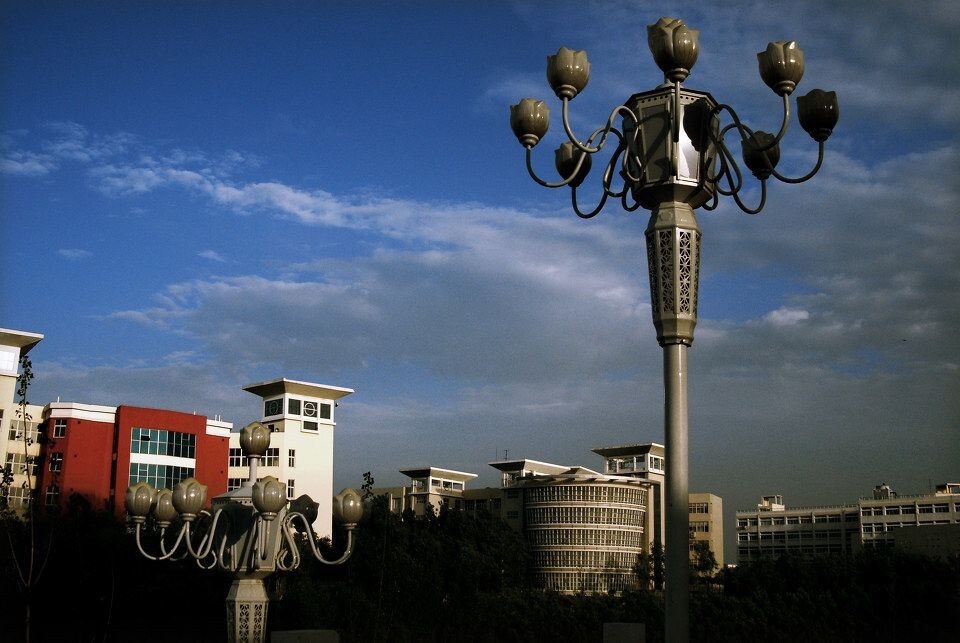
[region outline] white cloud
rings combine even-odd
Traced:
[[[4,157],[0,159],[0,173],[13,175],[34,176],[44,175],[56,169],[57,165],[54,159],[47,155],[23,151],[11,151],[5,153]]]
[[[807,320],[810,316],[808,311],[800,309],[783,307],[778,309],[771,311],[765,315],[763,319],[769,322],[775,326],[785,326],[794,325],[799,322]]]
[[[228,262],[224,257],[214,250],[209,249],[198,253],[198,256],[202,258],[221,263]]]

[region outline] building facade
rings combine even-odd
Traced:
[[[656,443],[646,443],[592,448],[592,451],[603,458],[603,471],[609,475],[627,476],[646,481],[649,485],[650,509],[647,513],[646,531],[650,536],[650,546],[656,541],[665,542],[665,506],[666,451],[663,445]],[[691,555],[697,543],[706,542],[720,569],[725,565],[724,550],[722,500],[719,496],[709,493],[695,492],[689,494],[689,509],[690,549]]]
[[[0,464],[11,481],[0,490],[0,501],[12,510],[20,511],[26,508],[37,482],[36,478],[41,450],[39,426],[43,407],[29,404],[24,408],[17,404],[16,395],[20,360],[44,338],[43,334],[0,328]]]
[[[948,483],[940,486],[932,493],[900,497],[885,484],[876,487],[872,496],[860,498],[856,504],[787,508],[781,495],[764,496],[755,510],[738,511],[736,528],[739,562],[749,562],[767,556],[777,556],[787,553],[807,558],[821,555],[854,553],[862,548],[896,547],[901,541],[910,543],[905,547],[924,554],[923,541],[944,551],[954,546],[960,547],[933,537],[942,533],[948,541],[957,531],[939,530],[929,538],[917,537],[898,538],[901,529],[920,527],[935,527],[960,523],[960,484]]]
[[[227,449],[232,423],[195,414],[123,405],[116,407],[54,401],[44,407],[41,416],[41,431],[45,437],[38,469],[38,491],[45,506],[63,506],[72,494],[83,496],[96,508],[106,508],[123,515],[123,496],[128,485],[143,481],[157,488],[171,488],[186,477],[195,477],[208,487],[208,499],[227,491]]]
[[[444,507],[474,515],[487,512],[523,534],[531,553],[531,572],[536,586],[565,593],[619,591],[637,585],[634,568],[641,553],[649,553],[663,524],[663,518],[650,516],[655,511],[662,513],[664,503],[654,501],[662,492],[664,473],[663,446],[647,444],[593,449],[604,457],[604,472],[528,459],[502,460],[488,463],[500,472],[500,488],[466,489],[466,485],[476,474],[424,466],[400,471],[411,478],[411,486],[375,489],[374,494],[387,496],[388,507],[397,514],[410,509],[416,516]],[[714,494],[690,494],[691,542],[707,541],[721,565],[723,560],[722,500]]]
[[[287,484],[287,495],[290,500],[306,493],[319,504],[317,521],[313,524],[315,530],[320,537],[332,536],[333,460],[334,435],[337,400],[354,392],[353,389],[281,378],[248,385],[242,389],[261,397],[263,413],[260,421],[272,430],[271,444],[257,471],[260,477],[273,476]],[[231,490],[240,487],[246,480],[249,472],[241,451],[238,426],[230,435],[229,452],[228,486]]]

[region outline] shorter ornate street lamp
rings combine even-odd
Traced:
[[[300,545],[305,542],[318,562],[333,565],[343,564],[353,553],[353,532],[363,513],[361,498],[355,490],[345,489],[335,496],[333,504],[334,519],[343,525],[347,533],[347,545],[341,557],[332,561],[324,559],[316,544],[317,537],[310,526],[317,516],[318,504],[305,494],[287,504],[285,484],[270,475],[257,481],[257,466],[270,444],[270,430],[257,421],[241,429],[240,444],[250,468],[249,480],[240,488],[215,497],[212,502],[212,513],[203,509],[208,488],[192,477],[182,481],[173,488],[156,490],[144,481],[127,487],[125,506],[131,522],[135,525],[136,543],[141,554],[151,560],[181,560],[190,555],[203,570],[217,568],[234,573],[235,577],[227,596],[228,640],[232,643],[259,643],[265,640],[268,597],[262,580],[277,570],[292,571],[300,564]],[[148,516],[152,516],[159,531],[159,552],[150,555],[142,545],[141,534]],[[179,518],[179,524],[169,536],[170,525]]]

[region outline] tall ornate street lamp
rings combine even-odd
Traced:
[[[125,506],[131,521],[135,526],[136,542],[141,554],[151,560],[181,560],[190,555],[204,569],[217,568],[234,573],[235,577],[227,596],[228,641],[232,643],[259,643],[265,640],[269,599],[262,580],[277,570],[292,571],[300,564],[300,547],[305,544],[318,561],[332,565],[343,564],[353,553],[353,532],[363,513],[361,498],[356,491],[347,488],[333,498],[334,518],[343,525],[347,533],[346,550],[337,560],[324,559],[318,548],[311,523],[316,519],[318,504],[305,494],[288,503],[285,484],[271,476],[257,480],[257,466],[270,444],[270,430],[258,421],[241,429],[240,444],[250,466],[249,479],[241,488],[214,497],[211,512],[205,510],[207,487],[191,477],[177,484],[173,489],[156,490],[144,481],[127,487]],[[152,516],[159,533],[157,552],[150,555],[143,546],[141,535],[148,516]],[[179,519],[179,523],[168,536],[169,527]]]
[[[511,107],[511,127],[526,151],[527,170],[534,181],[547,188],[570,187],[573,210],[582,218],[594,217],[612,197],[629,213],[641,207],[651,211],[646,237],[653,321],[664,356],[666,459],[666,557],[666,635],[671,643],[688,639],[688,464],[687,349],[692,343],[697,318],[701,233],[693,209],[715,210],[720,196],[731,196],[744,213],[757,214],[765,205],[768,180],[772,177],[787,183],[800,183],[812,177],[822,165],[825,144],[839,116],[836,93],[815,89],[797,99],[799,124],[819,145],[817,164],[805,176],[790,178],[777,172],[781,143],[790,119],[790,97],[804,73],[803,51],[793,42],[772,42],[758,56],[761,79],[783,100],[782,124],[776,135],[747,127],[729,105],[718,103],[710,94],[681,86],[699,56],[698,32],[677,19],[664,17],[648,28],[648,43],[655,61],[664,74],[664,83],[651,90],[638,93],[613,109],[606,123],[583,140],[575,135],[569,123],[568,104],[586,87],[590,69],[585,52],[562,48],[547,60],[547,80],[562,103],[562,123],[568,139],[555,151],[555,165],[561,180],[551,183],[535,175],[531,153],[549,127],[549,110],[543,101],[527,97]],[[592,209],[582,210],[576,191],[591,171],[592,157],[613,141],[613,150],[601,173],[602,197]],[[760,196],[756,207],[748,207],[740,197],[746,184],[737,160],[725,141],[731,132],[740,142],[742,162],[759,182]],[[721,127],[721,117],[730,121]]]

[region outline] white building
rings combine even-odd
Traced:
[[[271,444],[257,471],[260,477],[273,476],[286,483],[288,498],[292,499],[306,494],[319,504],[317,520],[313,527],[320,537],[332,536],[333,456],[335,419],[337,400],[354,392],[352,389],[281,378],[244,386],[244,390],[259,396],[263,402],[263,414],[260,421],[272,430]],[[229,451],[228,490],[238,488],[245,482],[248,474],[247,463],[242,459],[238,426],[230,436]]]
[[[937,487],[936,492],[918,495],[900,496],[885,484],[877,485],[871,497],[863,497],[855,504],[806,507],[787,507],[781,495],[764,496],[755,510],[737,512],[738,561],[742,563],[768,556],[777,556],[787,553],[804,557],[853,553],[862,548],[877,548],[898,546],[898,540],[910,540],[910,548],[921,553],[929,553],[922,548],[929,539],[931,550],[945,551],[951,548],[960,550],[960,543],[940,543],[935,537],[956,539],[960,532],[939,528],[960,523],[960,484],[947,483]],[[902,529],[938,527],[930,535],[898,538]]]
[[[36,487],[37,462],[41,448],[38,429],[41,419],[42,405],[28,405],[22,410],[15,400],[20,359],[42,340],[44,335],[36,333],[0,328],[0,466],[8,468],[14,479],[6,490],[8,506],[12,509],[23,509],[28,502],[30,490]],[[20,417],[20,413],[25,410],[27,417]]]

